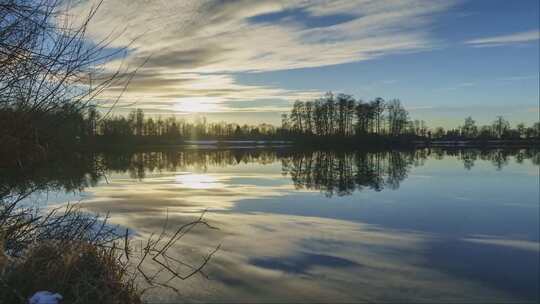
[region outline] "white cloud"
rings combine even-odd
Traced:
[[[476,86],[476,83],[474,82],[460,82],[462,83],[455,84],[455,85],[437,89],[434,90],[436,91],[450,91],[461,90]]]
[[[215,102],[220,110],[235,110],[226,103],[235,100],[287,99],[291,100],[299,96],[312,96],[314,92],[297,92],[274,87],[239,84],[232,73],[247,73],[317,67],[367,60],[389,54],[423,50],[435,47],[438,41],[430,36],[429,27],[435,16],[453,4],[449,1],[402,0],[314,1],[248,1],[244,0],[224,1],[175,1],[111,0],[105,1],[89,28],[89,37],[98,42],[113,32],[122,33],[111,45],[115,47],[126,47],[130,50],[123,61],[131,66],[138,66],[149,58],[126,92],[126,100],[141,99],[146,103],[159,102],[164,107],[170,102],[169,110],[174,110],[174,99],[207,96],[220,98]],[[301,11],[310,18],[348,15],[347,20],[326,26],[310,27],[300,17],[296,18],[293,11]],[[254,22],[252,17],[271,13],[291,14],[290,18],[272,22]],[[82,15],[92,4],[92,0],[83,2],[71,10],[74,15]],[[107,64],[110,69],[121,64],[118,60]]]
[[[520,240],[502,238],[494,236],[490,236],[480,235],[480,236],[468,238],[464,238],[463,240],[469,242],[484,244],[488,244],[501,246],[505,246],[517,249],[533,251],[540,252],[540,243],[536,241]]]
[[[477,47],[487,47],[500,46],[519,43],[524,43],[539,40],[540,38],[540,30],[530,30],[530,31],[515,33],[507,35],[503,35],[491,37],[475,39],[467,41],[464,43]]]
[[[524,76],[513,76],[498,78],[498,80],[508,82],[520,81],[538,79],[539,77],[539,75],[526,75]]]

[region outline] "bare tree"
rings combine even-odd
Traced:
[[[122,55],[123,49],[112,50],[109,46],[116,37],[111,35],[100,41],[91,42],[86,38],[89,24],[100,7],[101,2],[90,8],[85,16],[70,16],[69,11],[70,1],[54,0],[4,0],[0,4],[0,140],[10,143],[12,151],[14,146],[31,145],[43,148],[47,140],[43,137],[58,137],[63,135],[55,133],[65,121],[64,117],[82,114],[86,107],[96,102],[98,97],[109,87],[128,83],[135,71],[128,72],[125,66],[112,71],[105,68],[105,62]],[[111,102],[115,104],[122,95],[120,92]]]
[[[500,139],[504,136],[506,132],[510,129],[510,125],[508,121],[505,120],[502,116],[498,116],[492,125],[494,133],[495,136]]]
[[[387,116],[389,132],[390,136],[397,136],[401,135],[405,128],[407,124],[408,120],[408,113],[402,105],[399,99],[394,99],[387,102],[387,110],[388,114]]]

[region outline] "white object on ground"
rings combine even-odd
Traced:
[[[54,294],[48,291],[40,291],[38,292],[37,292],[29,299],[28,304],[58,304],[60,300],[62,300],[63,297],[59,294],[58,293],[54,293]]]

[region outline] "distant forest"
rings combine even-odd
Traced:
[[[521,123],[513,127],[501,116],[496,117],[490,125],[478,126],[472,117],[465,118],[463,125],[447,130],[441,127],[430,129],[423,120],[412,120],[408,112],[404,107],[399,99],[384,100],[383,98],[377,98],[368,102],[356,99],[350,95],[328,93],[323,97],[315,100],[304,102],[299,101],[295,102],[290,113],[282,115],[282,132],[296,136],[316,136],[365,137],[374,136],[395,138],[400,137],[413,138],[427,140],[509,140],[538,139],[540,135],[540,123],[538,122],[528,127]]]
[[[429,128],[424,121],[411,119],[409,113],[398,99],[386,100],[379,98],[366,102],[356,99],[349,95],[329,93],[318,99],[303,102],[295,101],[289,114],[283,114],[281,127],[268,124],[251,125],[226,122],[209,122],[204,118],[189,121],[175,117],[146,116],[142,109],[135,109],[127,115],[103,115],[94,106],[76,107],[67,103],[54,109],[22,111],[15,107],[0,107],[0,136],[3,143],[17,151],[25,151],[24,146],[29,143],[34,152],[44,150],[63,149],[80,146],[116,146],[130,144],[180,144],[187,140],[283,140],[301,143],[359,145],[393,144],[410,145],[421,143],[472,141],[481,144],[490,141],[505,141],[537,144],[540,139],[540,123],[536,122],[531,127],[521,123],[513,126],[501,116],[496,117],[491,124],[479,126],[472,117],[465,118],[462,125],[452,129],[436,128]]]
[[[0,128],[3,143],[16,145],[25,142],[35,143],[39,147],[67,147],[79,145],[160,144],[179,144],[187,140],[285,140],[293,142],[325,142],[358,145],[375,143],[406,144],[440,142],[473,141],[477,142],[496,141],[508,141],[537,143],[540,139],[540,122],[527,126],[522,123],[513,126],[501,116],[495,118],[491,124],[479,126],[472,117],[465,118],[462,125],[452,129],[436,128],[429,128],[424,121],[411,119],[409,113],[398,99],[386,100],[379,98],[366,102],[356,99],[349,95],[329,93],[318,99],[303,102],[295,101],[289,114],[283,114],[281,127],[268,124],[251,125],[226,122],[208,122],[204,117],[190,121],[174,117],[147,116],[142,109],[135,109],[127,115],[103,115],[94,106],[72,107],[67,104],[49,111],[26,113],[7,107],[0,109]]]
[[[70,111],[66,109],[62,111],[49,114],[51,121],[61,121],[55,134],[62,133],[62,138],[75,141],[107,143],[132,142],[141,143],[180,143],[185,140],[207,139],[276,140],[302,141],[316,139],[351,142],[360,144],[371,140],[388,141],[404,143],[418,141],[428,142],[437,141],[492,141],[496,140],[517,141],[536,141],[540,139],[540,122],[527,126],[522,123],[513,126],[501,116],[496,117],[491,124],[479,126],[472,117],[465,118],[461,126],[446,130],[441,127],[429,128],[424,121],[411,119],[409,113],[398,99],[386,100],[379,98],[366,102],[356,99],[349,95],[329,93],[318,99],[303,102],[296,100],[289,114],[283,114],[281,127],[264,123],[257,125],[240,124],[228,122],[208,122],[204,117],[190,121],[172,116],[164,118],[159,116],[147,116],[142,109],[135,109],[126,116],[117,115],[103,117],[95,107],[88,107],[83,111]],[[3,115],[14,115],[3,111]]]

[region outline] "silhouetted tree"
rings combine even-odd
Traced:
[[[392,99],[387,104],[388,115],[387,116],[388,121],[389,133],[392,136],[398,136],[402,134],[406,127],[408,120],[408,113],[403,107],[398,99]]]
[[[498,116],[492,125],[492,129],[494,133],[495,136],[500,139],[501,138],[503,137],[510,127],[508,121],[505,120],[502,116]]]
[[[374,100],[371,103],[374,113],[375,124],[374,125],[376,134],[380,134],[382,133],[384,118],[385,102],[383,98],[378,97]]]
[[[466,118],[464,124],[461,128],[462,135],[467,138],[475,138],[478,134],[478,129],[476,125],[475,126],[475,122],[470,116]]]

